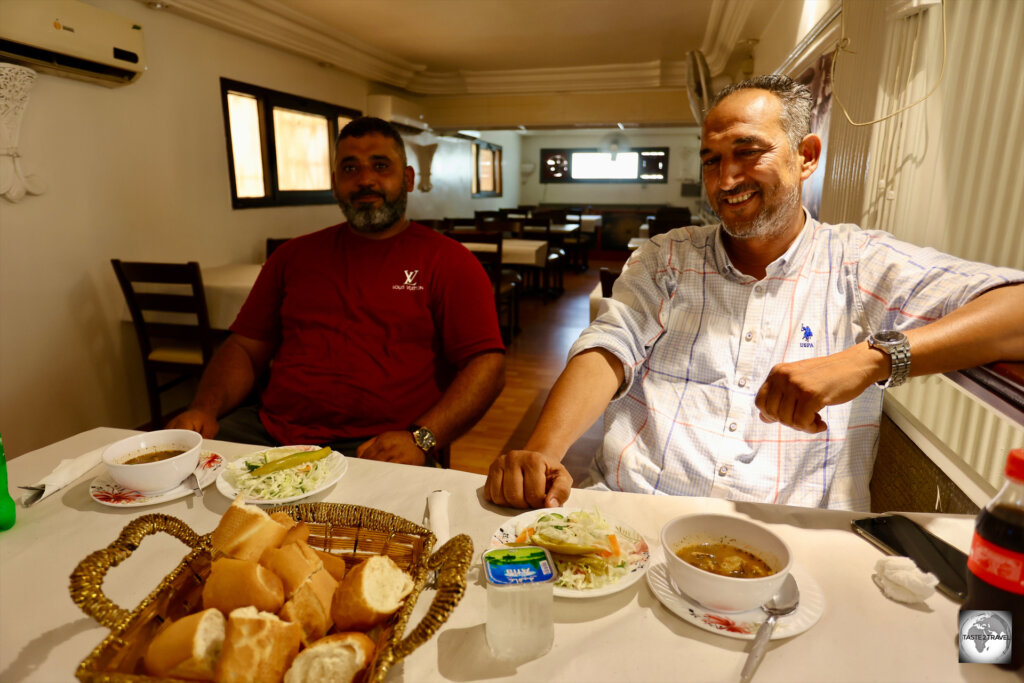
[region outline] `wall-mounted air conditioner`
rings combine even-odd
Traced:
[[[142,27],[131,20],[76,0],[0,0],[0,60],[22,64],[39,71],[95,82],[108,86],[123,85],[136,80],[146,68]]]
[[[431,130],[421,107],[415,103],[392,95],[367,95],[367,115],[377,117],[393,123],[424,131]]]

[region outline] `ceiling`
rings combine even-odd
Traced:
[[[703,50],[713,77],[751,54],[750,39],[758,35],[781,3],[801,0],[512,0],[217,0],[169,0],[157,3],[152,0],[138,0],[151,6],[158,5],[196,20],[284,49],[414,95],[496,95],[534,93],[677,89],[686,88],[685,56],[689,50]]]

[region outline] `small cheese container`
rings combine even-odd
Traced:
[[[555,565],[550,554],[546,549],[534,546],[489,549],[482,554],[483,573],[487,583],[487,604],[486,637],[492,655],[498,659],[510,661],[527,661],[541,656],[551,649],[553,642],[553,586],[555,579]]]

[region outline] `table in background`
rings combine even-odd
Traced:
[[[989,666],[957,663],[957,605],[939,593],[915,607],[886,600],[870,577],[880,552],[848,529],[857,513],[723,501],[717,499],[629,494],[573,489],[571,507],[597,507],[607,516],[636,528],[652,545],[652,563],[661,563],[660,529],[667,520],[685,513],[718,512],[741,515],[771,527],[791,546],[798,566],[821,584],[826,604],[820,622],[800,636],[772,642],[755,678],[757,683],[815,681],[1020,681],[1018,675]],[[707,632],[680,619],[661,605],[644,580],[608,597],[554,601],[555,637],[553,649],[541,658],[515,666],[494,661],[488,653],[484,633],[486,594],[477,563],[470,569],[465,596],[437,634],[391,670],[391,681],[677,681],[683,679],[736,682],[751,642]],[[112,542],[129,520],[146,513],[163,513],[179,518],[199,533],[210,532],[231,502],[211,485],[202,499],[188,497],[155,506],[119,509],[100,505],[89,497],[89,485],[98,469],[28,510],[19,507],[17,524],[0,537],[0,680],[73,681],[76,667],[108,633],[70,601],[67,577],[82,558]],[[428,493],[438,489],[450,490],[451,532],[469,534],[477,554],[490,546],[493,531],[520,512],[485,503],[482,491],[484,476],[463,472],[354,460],[338,485],[308,500],[372,506],[420,523]],[[129,559],[109,573],[103,589],[118,606],[134,608],[188,552],[184,545],[164,533],[146,539]],[[36,481],[60,463],[134,432],[99,427],[8,462],[11,487]],[[968,549],[974,524],[971,516],[915,515],[928,529],[962,549]],[[208,440],[204,446],[230,458],[251,451],[254,447]],[[434,593],[428,589],[418,602],[411,624],[424,614]]]
[[[233,322],[245,301],[262,268],[261,264],[228,264],[209,268],[201,267],[205,295],[211,328],[227,330]]]
[[[502,264],[507,265],[517,265],[534,266],[540,268],[545,267],[547,252],[547,242],[543,240],[529,240],[510,238],[504,238],[502,242]],[[493,244],[470,242],[461,242],[469,251],[482,252],[487,251],[494,252],[496,248]]]

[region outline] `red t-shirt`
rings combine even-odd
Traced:
[[[274,250],[230,330],[236,334],[276,344],[268,386],[262,394],[261,420],[272,437],[284,444],[324,443],[336,439],[368,437],[390,430],[404,429],[437,402],[455,374],[457,365],[476,353],[503,350],[491,281],[477,259],[459,243],[414,222],[393,238],[373,241],[355,232],[345,223],[290,240]]]

